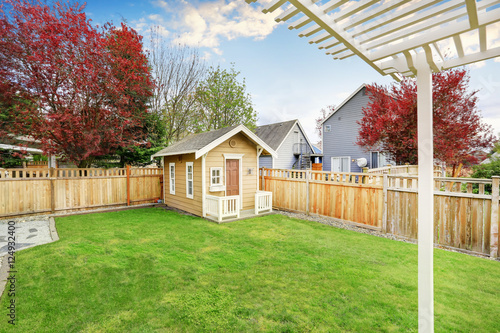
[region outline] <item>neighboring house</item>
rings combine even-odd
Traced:
[[[220,222],[225,217],[239,217],[242,210],[253,210],[256,214],[265,211],[271,211],[272,206],[271,193],[259,191],[258,158],[264,151],[277,159],[277,153],[250,130],[243,125],[239,125],[208,132],[188,136],[153,155],[153,157],[163,157],[164,173],[164,196],[166,205],[186,211],[195,215],[213,218]]]
[[[39,141],[27,136],[16,136],[12,134],[8,134],[5,138],[0,138],[0,150],[4,150],[17,151],[26,153],[30,155],[44,155]],[[56,156],[49,156],[48,161],[43,165],[46,167],[57,167]],[[28,156],[25,161],[30,161],[32,158],[32,156]]]
[[[303,128],[298,120],[293,120],[284,122],[265,125],[257,127],[255,131],[257,135],[273,149],[277,152],[277,157],[264,153],[259,157],[259,167],[282,169],[305,169],[310,168],[312,163],[316,157],[321,155],[315,153],[312,145],[307,137]]]
[[[496,152],[490,156],[490,157],[483,160],[480,164],[487,164],[492,163],[492,162],[500,159],[500,153]]]
[[[328,116],[322,121],[323,137],[322,143],[323,163],[323,171],[348,172],[362,172],[363,158],[366,160],[366,167],[371,168],[376,168],[389,164],[384,154],[378,151],[366,151],[361,147],[356,144],[360,126],[356,123],[361,120],[363,116],[362,109],[368,105],[369,101],[369,97],[366,93],[366,86],[363,84],[350,96],[345,100]]]

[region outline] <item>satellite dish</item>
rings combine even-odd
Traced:
[[[365,167],[367,164],[367,159],[365,158],[358,158],[357,161],[357,165],[360,167]]]

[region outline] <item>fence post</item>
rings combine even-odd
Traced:
[[[499,192],[500,176],[493,176],[492,179],[491,214],[491,219],[490,242],[490,258],[497,258],[499,254],[498,247],[498,239],[499,237],[498,232],[499,226],[498,222],[499,216]]]
[[[52,214],[55,213],[55,205],[56,201],[55,190],[55,183],[54,185],[55,179],[54,181],[55,174],[57,177],[57,174],[54,169],[55,168],[51,167],[49,173],[50,180],[51,196],[51,212]]]
[[[382,231],[383,233],[387,233],[388,203],[388,188],[389,186],[388,177],[387,173],[383,173],[383,208],[382,227]]]
[[[127,206],[130,206],[130,165],[128,165],[126,166],[127,184]]]
[[[306,170],[306,215],[309,215],[310,196],[310,187],[309,183],[310,175],[310,170]]]

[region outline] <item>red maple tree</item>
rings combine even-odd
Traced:
[[[40,141],[44,152],[48,154],[62,154],[81,167],[89,167],[95,157],[111,153],[120,147],[128,146],[141,140],[144,134],[140,126],[142,117],[146,111],[145,104],[153,86],[146,57],[142,48],[142,37],[123,24],[119,29],[107,24],[100,28],[92,26],[80,5],[56,2],[51,7],[39,1],[34,3],[24,0],[7,0],[10,9],[7,13],[0,7],[0,93],[12,97],[20,95],[29,100],[30,107],[25,103],[17,108],[17,126],[11,131],[29,135]]]
[[[482,122],[481,114],[477,107],[477,91],[468,92],[469,76],[467,71],[463,69],[453,69],[433,74],[433,104],[434,158],[453,166],[463,163],[478,163],[474,154],[478,150],[490,147],[494,140],[491,126]],[[363,118],[357,122],[360,126],[357,144],[369,150],[375,149],[390,153],[391,158],[398,164],[418,164],[417,141],[417,90],[416,81],[412,79],[406,79],[397,84],[387,87],[374,84],[367,86],[367,92],[370,97],[370,102],[363,110]]]

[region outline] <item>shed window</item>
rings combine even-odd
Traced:
[[[193,199],[193,162],[186,162],[186,197],[189,198]]]
[[[170,188],[170,194],[176,195],[175,194],[175,163],[169,163],[169,170]]]
[[[222,185],[221,175],[222,173],[222,168],[218,167],[216,168],[210,168],[210,172],[211,176],[210,181],[210,185],[213,186]]]

